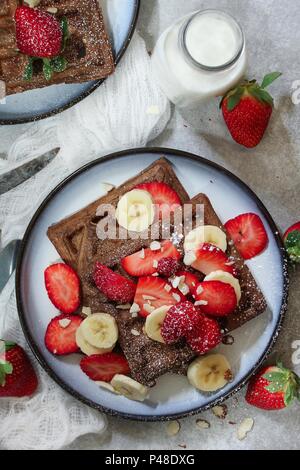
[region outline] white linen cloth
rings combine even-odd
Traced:
[[[143,146],[162,132],[170,117],[170,105],[157,86],[152,77],[150,59],[143,41],[136,32],[127,52],[113,75],[91,95],[82,102],[61,114],[47,120],[27,125],[0,127],[0,154],[5,152],[8,158],[0,159],[0,172],[30,160],[54,148],[60,148],[59,153],[45,169],[18,187],[0,197],[0,222],[2,247],[11,240],[21,238],[31,217],[46,195],[64,178],[74,170],[87,162],[116,150]],[[56,385],[38,365],[27,346],[18,319],[14,288],[14,281],[12,277],[0,296],[0,338],[14,340],[24,347],[29,354],[39,376],[39,390],[32,398],[16,399],[0,399],[0,449],[60,449],[69,444],[80,435],[91,433],[102,433],[106,427],[106,420],[103,415],[78,402]]]

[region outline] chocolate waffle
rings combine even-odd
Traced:
[[[114,71],[114,59],[109,39],[105,29],[102,13],[97,0],[41,0],[38,6],[39,9],[51,12],[59,19],[66,16],[70,36],[67,42],[66,47],[62,54],[68,63],[67,68],[62,72],[54,73],[50,81],[45,80],[40,61],[34,61],[34,71],[32,79],[27,81],[24,78],[25,69],[28,62],[28,57],[18,52],[16,44],[14,16],[15,10],[22,2],[15,0],[0,0],[0,79],[6,83],[6,95],[22,92],[27,90],[45,87],[53,84],[70,83],[77,83],[106,78]]]
[[[74,215],[49,228],[48,235],[50,239],[63,259],[77,270],[81,278],[83,291],[83,304],[90,307],[93,313],[102,312],[111,313],[116,319],[119,329],[119,343],[130,365],[132,377],[140,383],[150,386],[154,385],[156,379],[167,372],[184,373],[195,354],[185,342],[169,346],[150,340],[143,332],[144,319],[139,317],[133,318],[128,309],[124,310],[118,309],[102,295],[93,283],[92,274],[96,261],[106,265],[123,275],[129,277],[127,273],[123,271],[120,262],[123,257],[138,251],[143,247],[148,247],[152,240],[98,240],[96,233],[96,225],[99,220],[96,215],[97,208],[101,204],[111,204],[116,206],[120,197],[141,182],[163,181],[173,187],[183,203],[191,203],[195,209],[197,204],[204,204],[204,225],[216,225],[226,232],[207,197],[201,193],[190,201],[188,195],[177,178],[171,166],[167,160],[161,158],[139,175]],[[242,291],[242,296],[239,306],[233,314],[226,318],[223,324],[225,331],[230,331],[237,328],[249,320],[262,313],[266,308],[265,300],[248,268],[228,236],[228,255],[232,257],[239,272],[239,280]],[[140,335],[133,335],[132,330],[138,331]]]

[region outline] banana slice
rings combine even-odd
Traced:
[[[219,270],[220,271],[215,271],[211,273],[205,277],[204,281],[219,281],[230,284],[234,289],[237,297],[237,303],[239,304],[241,297],[241,289],[239,281],[232,274]]]
[[[161,328],[166,315],[171,306],[162,306],[153,311],[149,316],[147,316],[145,324],[145,332],[148,337],[155,341],[162,343],[164,343],[164,341],[161,334]]]
[[[150,195],[147,191],[135,189],[123,195],[118,204],[116,211],[116,217],[119,225],[132,232],[143,232],[153,223],[155,215],[154,205]]]
[[[118,330],[117,325],[115,319],[111,315],[104,313],[97,313],[88,317],[82,322],[80,327],[83,337],[87,343],[91,345],[96,348],[103,349],[112,349],[115,345],[118,339]]]
[[[232,378],[231,366],[225,356],[218,354],[197,358],[188,368],[187,376],[190,383],[196,388],[205,392],[211,392],[216,391],[224,387]]]
[[[205,226],[200,226],[188,233],[185,239],[184,244],[184,248],[185,252],[194,251],[199,248],[200,245],[204,243],[209,243],[218,247],[225,252],[227,248],[227,240],[226,235],[219,227],[215,226],[207,225],[203,225]]]
[[[147,398],[148,394],[148,388],[137,382],[131,378],[127,376],[119,374],[117,374],[112,378],[111,384],[113,387],[119,394],[123,395],[129,399],[137,401],[143,401]]]
[[[88,356],[90,356],[96,354],[104,354],[112,351],[113,347],[105,349],[106,348],[96,348],[86,341],[84,337],[80,326],[76,331],[76,342],[81,351]]]

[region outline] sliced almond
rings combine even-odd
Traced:
[[[202,286],[200,285],[198,286],[196,291],[197,295],[200,295],[204,290]]]
[[[196,301],[194,304],[195,306],[208,305],[208,301],[202,300],[198,300],[200,301]]]
[[[83,306],[82,309],[82,314],[87,315],[85,316],[90,316],[92,314],[91,309],[92,308]]]
[[[157,251],[161,249],[161,243],[157,241],[152,241],[154,242],[151,242],[150,246],[150,250],[153,251]]]
[[[153,260],[153,268],[155,268],[155,270],[158,266],[158,260]]]
[[[140,308],[138,304],[134,303],[133,303],[130,309],[130,313],[138,313],[140,310]]]
[[[223,404],[224,405],[218,405],[212,408],[212,411],[214,415],[220,419],[225,419],[228,413],[228,409],[227,405]]]
[[[156,298],[152,296],[148,295],[144,295],[144,293],[142,296],[144,300],[148,300],[152,301],[156,300]]]
[[[238,429],[237,434],[237,438],[240,440],[244,440],[249,432],[253,429],[254,424],[254,420],[251,418],[247,418],[243,420]]]
[[[71,320],[67,318],[62,318],[64,319],[59,320],[59,324],[62,328],[66,328],[70,325],[71,321]]]
[[[51,13],[52,14],[56,14],[58,11],[58,9],[54,7],[49,7],[48,9],[47,7],[47,12]]]
[[[145,259],[145,249],[143,248],[140,253],[139,257],[142,259]]]
[[[125,310],[129,310],[131,308],[131,304],[125,304],[121,305],[118,305],[117,304],[116,309]]]
[[[168,292],[169,292],[173,289],[172,288],[169,284],[165,284],[164,289]]]
[[[179,286],[181,279],[181,277],[177,276],[176,276],[172,278],[171,279],[170,281],[174,289],[175,287],[175,289]]]
[[[140,332],[138,330],[134,329],[132,329],[131,332],[134,336],[140,336]]]
[[[138,317],[138,313],[135,312],[131,314],[132,319],[133,318],[137,318]]]
[[[206,420],[202,419],[198,419],[196,422],[197,427],[201,429],[206,429],[210,428],[210,423]]]
[[[179,294],[175,293],[172,293],[172,295],[174,299],[176,302],[180,302],[181,298],[180,298]]]
[[[167,424],[167,432],[168,436],[172,437],[178,434],[180,430],[180,423],[177,421],[172,421]]]
[[[155,307],[154,307],[149,304],[145,304],[144,303],[143,308],[147,313],[152,313],[153,310],[155,310]]]

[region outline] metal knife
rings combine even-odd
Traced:
[[[21,240],[14,240],[8,244],[0,253],[0,294],[10,277],[14,271],[16,266],[17,257],[21,242]]]
[[[22,165],[10,170],[4,174],[0,175],[0,195],[6,192],[19,185],[46,167],[53,159],[58,153],[59,149],[54,149]]]

